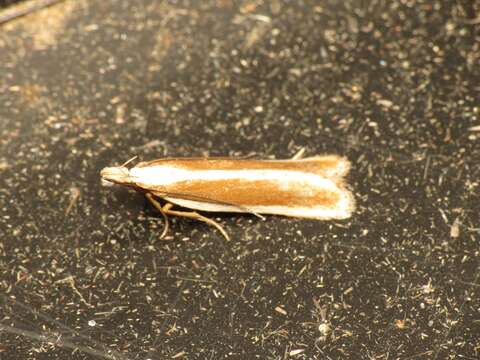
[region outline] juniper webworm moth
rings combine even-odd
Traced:
[[[355,204],[353,196],[344,183],[344,179],[350,168],[349,160],[336,155],[327,155],[302,158],[295,157],[287,160],[265,160],[222,158],[168,158],[138,163],[129,169],[126,164],[116,167],[106,167],[101,172],[102,180],[127,186],[144,193],[148,199],[162,214],[165,220],[165,226],[161,238],[168,232],[168,215],[186,217],[202,221],[213,225],[229,240],[228,234],[218,223],[194,211],[216,212],[249,213],[257,215],[270,214],[322,220],[343,219],[350,217],[354,210]],[[174,204],[193,211],[173,210]],[[157,199],[163,199],[166,203],[162,206]]]

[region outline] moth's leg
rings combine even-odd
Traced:
[[[164,221],[164,227],[162,232],[159,238],[162,239],[165,237],[168,232],[169,228],[169,223],[165,208],[168,210],[172,205],[168,203],[162,207],[160,203],[155,199],[151,193],[146,193],[147,198],[158,211],[162,214]],[[167,208],[168,204],[169,205],[171,206]]]
[[[292,158],[292,160],[298,160],[303,158],[305,152],[305,148],[303,146]]]
[[[213,226],[220,231],[227,241],[231,240],[230,239],[227,233],[220,224],[215,221],[211,219],[201,215],[196,212],[190,212],[171,210],[173,204],[168,203],[161,209],[166,215],[170,215],[189,218],[201,221]]]

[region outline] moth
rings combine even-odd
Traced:
[[[172,215],[200,220],[216,227],[228,241],[229,237],[221,225],[195,211],[214,212],[249,213],[262,217],[261,214],[269,214],[321,220],[344,219],[350,217],[355,207],[354,197],[345,184],[345,178],[350,168],[350,163],[346,158],[335,155],[327,155],[302,158],[298,156],[284,160],[265,160],[222,158],[167,158],[141,162],[129,169],[126,164],[116,167],[105,167],[100,174],[102,179],[108,182],[124,185],[144,193],[153,206],[163,215],[165,223],[160,239],[165,236],[168,230],[168,216]],[[190,211],[172,209],[175,205],[192,210]],[[165,204],[161,204],[158,199],[164,200]]]

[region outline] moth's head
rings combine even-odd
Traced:
[[[119,166],[121,167],[107,167],[102,169],[100,173],[102,180],[112,183],[123,184],[127,184],[131,183],[131,179],[129,170],[128,168],[124,166]]]

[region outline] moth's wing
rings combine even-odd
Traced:
[[[144,167],[169,164],[169,162],[183,164],[189,167],[188,163],[197,163],[195,167],[201,165],[207,167],[216,168],[215,162],[220,165],[220,169],[229,169],[236,166],[241,166],[246,169],[273,168],[271,169],[298,171],[314,173],[326,177],[332,177],[341,180],[348,172],[350,168],[350,163],[346,158],[336,155],[320,155],[297,159],[273,160],[260,160],[240,158],[227,158],[221,157],[203,158],[199,157],[183,158],[168,158],[158,159],[137,164],[136,167]]]
[[[289,160],[289,161],[297,163],[295,164],[301,168],[298,169],[307,172],[313,172],[318,174],[322,176],[332,177],[340,180],[345,177],[348,173],[350,169],[350,162],[344,157],[336,155],[319,155],[300,159],[296,160]]]
[[[234,209],[238,212],[245,213],[249,213],[263,219],[263,216],[251,210],[247,207],[227,202],[221,201],[207,197],[178,192],[169,192],[151,191],[154,195],[164,199],[180,200],[184,200],[196,202],[229,207]]]

